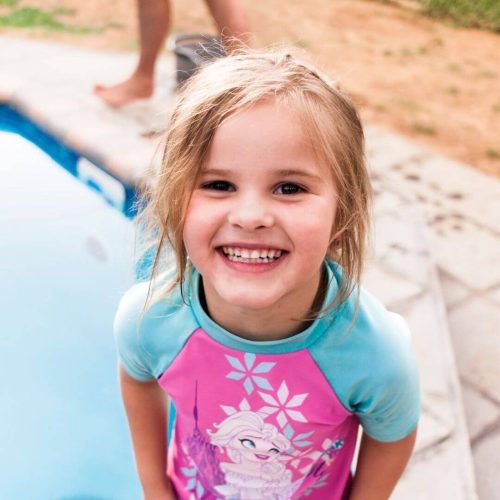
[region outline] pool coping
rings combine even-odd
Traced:
[[[112,205],[119,209],[125,216],[132,218],[136,215],[139,186],[134,186],[127,182],[108,168],[107,163],[101,154],[94,151],[91,147],[81,149],[77,143],[71,145],[60,132],[61,128],[55,129],[48,119],[44,121],[40,116],[30,116],[28,107],[24,106],[19,99],[4,100],[0,94],[0,106],[8,107],[7,114],[12,113],[14,121],[22,120],[27,122],[26,128],[30,129],[30,134],[26,134],[23,126],[20,126],[18,131],[14,125],[12,130],[29,140],[46,153],[72,175],[87,184],[93,189],[102,195]],[[79,166],[82,159],[88,160],[87,169],[91,167],[102,172],[118,183],[123,189],[123,204],[118,205],[112,202],[105,196],[106,192],[105,183],[96,182],[96,176],[91,179],[94,184],[85,181],[79,173]],[[67,162],[62,159],[60,154],[55,154],[53,143],[57,144],[63,151],[63,155],[69,156],[75,162],[71,166],[66,164]],[[46,148],[45,142],[51,143]]]

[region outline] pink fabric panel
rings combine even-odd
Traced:
[[[181,353],[160,379],[160,384],[172,399],[177,411],[176,427],[169,452],[169,474],[181,498],[297,498],[304,492],[309,499],[342,499],[348,486],[358,424],[357,418],[343,407],[321,371],[307,350],[281,354],[252,354],[230,349],[212,339],[201,328],[191,336]]]

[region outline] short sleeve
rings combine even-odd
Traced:
[[[128,374],[135,379],[142,381],[147,381],[155,378],[152,372],[150,358],[144,348],[141,336],[141,325],[147,293],[147,283],[140,283],[131,288],[123,297],[118,307],[114,321],[114,335],[120,361]]]
[[[382,441],[396,441],[402,439],[411,433],[417,425],[420,414],[420,396],[418,370],[411,344],[410,332],[404,321],[399,315],[390,314],[390,331],[385,333],[385,342],[375,348],[372,353],[372,364],[365,387],[355,397],[354,411],[358,416],[364,431],[372,438]]]

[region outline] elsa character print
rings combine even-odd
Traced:
[[[283,452],[290,448],[290,441],[273,425],[265,422],[261,416],[250,411],[241,411],[229,416],[219,424],[215,424],[216,431],[208,431],[211,443],[221,449],[225,450],[231,462],[221,462],[220,467],[224,474],[226,483],[216,487],[217,491],[226,498],[242,500],[249,499],[268,499],[285,500],[290,498],[293,491],[292,476],[283,463]]]

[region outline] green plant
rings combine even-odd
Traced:
[[[447,92],[452,95],[456,96],[460,94],[460,89],[454,86],[451,86],[447,88]]]
[[[52,10],[52,14],[57,15],[63,15],[72,16],[76,14],[76,9],[72,8],[62,7],[58,7]]]
[[[46,11],[32,7],[23,7],[14,10],[4,16],[0,16],[0,26],[8,27],[27,28],[35,28],[40,27],[49,30],[70,32],[76,34],[96,33],[102,31],[102,28],[78,27],[68,26],[57,19],[57,11]]]
[[[398,99],[393,99],[393,102],[406,111],[414,113],[420,111],[422,108],[420,104],[410,99],[396,98]]]
[[[17,4],[19,0],[0,0],[0,6],[7,6],[11,7],[16,5]]]
[[[310,49],[310,43],[306,40],[302,38],[303,39],[298,39],[294,41],[294,44],[295,46],[305,50]]]
[[[15,10],[4,16],[0,16],[0,26],[7,26],[23,28],[26,27],[42,27],[55,30],[64,30],[64,25],[58,21],[49,13],[36,8],[28,7],[24,7]]]
[[[479,72],[478,76],[482,78],[491,79],[496,79],[497,75],[497,73],[491,70],[483,70]]]
[[[426,135],[432,136],[437,135],[437,131],[435,127],[431,125],[424,124],[420,122],[414,122],[411,126],[412,130],[415,132]]]
[[[500,2],[497,0],[422,0],[424,11],[431,16],[451,19],[461,26],[482,28],[500,32]]]
[[[494,148],[489,148],[486,150],[486,154],[489,158],[494,159],[500,159],[500,151]]]
[[[461,68],[459,64],[455,63],[450,63],[449,65],[448,63],[448,68],[450,71],[451,72],[456,73],[460,73],[461,72]]]

